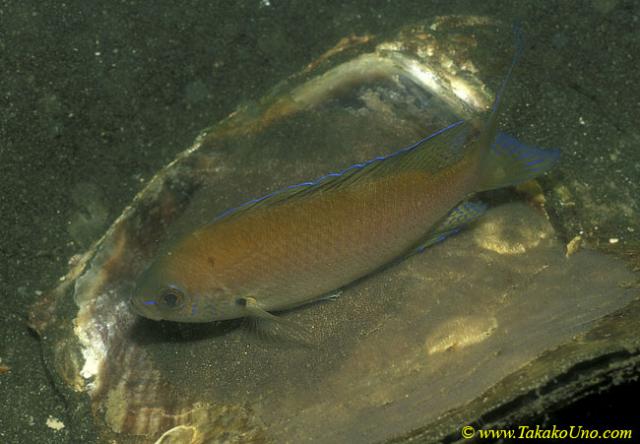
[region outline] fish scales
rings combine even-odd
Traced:
[[[248,317],[284,323],[288,322],[270,312],[299,306],[341,288],[402,256],[427,247],[456,232],[483,212],[485,206],[463,201],[475,192],[511,185],[536,177],[551,168],[560,156],[558,151],[526,146],[510,136],[497,132],[497,118],[500,108],[500,92],[486,122],[480,118],[457,122],[407,148],[350,167],[338,173],[331,173],[314,181],[291,186],[227,211],[214,220],[164,247],[137,281],[131,304],[134,311],[149,318],[188,322],[201,322]],[[515,61],[514,57],[505,85]]]
[[[465,181],[457,181],[459,189],[448,187],[451,192],[425,198],[425,189],[442,189],[438,183],[448,179],[444,174],[433,176],[417,172],[413,174],[407,173],[381,181],[355,185],[354,189],[334,191],[312,197],[303,202],[280,205],[274,208],[264,207],[251,216],[243,217],[230,222],[230,233],[214,229],[207,233],[211,236],[201,245],[214,245],[227,242],[236,245],[236,251],[252,251],[241,259],[234,258],[237,275],[229,279],[238,286],[229,288],[238,294],[251,294],[268,309],[281,309],[312,298],[340,287],[389,262],[409,249],[451,206],[465,195],[467,190],[461,189]],[[222,259],[220,272],[228,276]],[[206,249],[198,253],[203,255],[212,254]]]

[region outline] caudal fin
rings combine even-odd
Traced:
[[[515,138],[505,133],[499,133],[490,148],[485,165],[487,165],[486,171],[480,183],[479,192],[517,184],[535,178],[552,168],[560,158],[560,151],[556,149],[543,149],[523,144]]]

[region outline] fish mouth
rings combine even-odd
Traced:
[[[141,308],[135,298],[133,296],[128,299],[128,306],[131,312],[132,312],[137,315],[141,315]]]
[[[131,312],[138,316],[154,320],[161,320],[162,318],[156,314],[155,315],[155,310],[151,309],[151,310],[147,307],[141,304],[139,300],[133,296],[129,298],[128,305]]]

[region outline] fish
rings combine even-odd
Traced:
[[[407,147],[348,167],[307,182],[292,185],[232,208],[162,248],[137,280],[130,301],[132,312],[149,319],[182,322],[207,322],[246,318],[279,325],[291,330],[304,329],[276,312],[295,308],[326,297],[382,268],[444,240],[480,217],[487,207],[482,203],[469,200],[474,193],[514,185],[534,178],[550,170],[559,160],[559,150],[528,146],[497,129],[503,93],[521,51],[520,44],[488,115],[455,122]]]

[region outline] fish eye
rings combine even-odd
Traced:
[[[161,298],[165,306],[172,309],[179,307],[183,304],[184,296],[178,289],[174,288],[167,288],[162,294]]]

